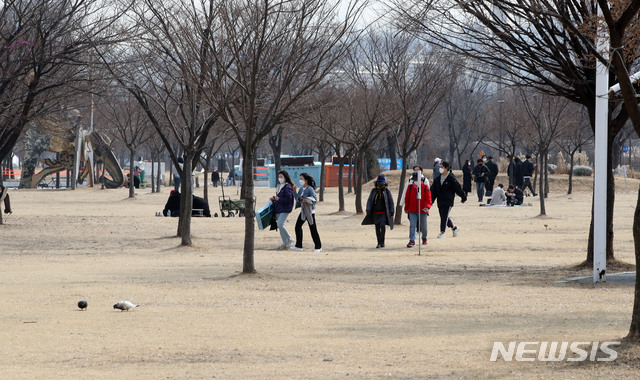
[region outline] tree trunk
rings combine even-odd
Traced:
[[[621,139],[615,138],[614,138],[611,144],[611,150],[615,153],[610,156],[612,168],[617,168],[620,164],[621,160],[622,148],[623,141]]]
[[[396,137],[394,133],[388,131],[387,136],[387,145],[389,154],[390,162],[390,170],[397,170],[397,164],[396,160],[397,154],[396,145],[397,147],[396,141]]]
[[[151,153],[151,178],[152,194],[156,193],[155,174],[155,158],[153,153]]]
[[[353,166],[353,162],[352,157],[353,156],[349,155],[349,159],[348,176],[348,186],[347,193],[351,193],[353,190],[352,191],[353,173],[354,173]]]
[[[205,161],[204,172],[204,176],[203,183],[204,181],[203,197],[207,203],[209,203],[208,196],[208,184],[209,172],[208,167],[209,169],[211,159],[210,158],[211,154],[207,154],[207,157]]]
[[[403,208],[400,204],[401,198],[404,190],[407,168],[406,170],[406,165],[402,165],[398,196],[396,202],[396,210],[394,218],[394,225],[401,225],[403,213]],[[407,157],[402,157],[404,163]]]
[[[190,230],[191,224],[191,219],[193,204],[193,178],[192,174],[193,170],[192,163],[193,163],[194,153],[190,152],[187,152],[183,164],[182,173],[179,173],[181,177],[180,186],[181,193],[180,202],[180,214],[178,224],[178,234],[181,238],[181,245],[186,246],[192,245]]]
[[[171,160],[170,159],[169,168],[170,168],[169,175],[169,179],[168,183],[170,187],[174,185],[173,176],[173,165]]]
[[[254,155],[253,148],[251,148],[250,140],[247,138],[247,144],[248,148],[244,151],[245,156],[243,163],[243,179],[242,184],[244,192],[245,208],[245,234],[243,256],[243,273],[256,273],[254,261],[255,220],[255,214],[253,201],[254,193],[254,182],[252,170],[252,164]]]
[[[135,166],[134,162],[135,156],[135,150],[131,148],[129,149],[130,157],[130,163],[129,184],[129,198],[133,198],[135,197],[134,176]]]
[[[515,164],[514,157],[516,156],[511,156],[507,169],[507,173],[509,180],[509,185],[514,185],[514,187],[516,183],[515,180]],[[476,161],[472,159],[472,164]]]
[[[281,126],[277,128],[275,135],[270,135],[268,139],[269,144],[272,149],[274,160],[275,170],[276,176],[272,185],[275,187],[277,186],[277,174],[281,169],[281,164],[282,142],[283,132],[284,128]]]
[[[319,149],[319,157],[321,164],[321,169],[319,183],[319,202],[323,202],[324,200],[325,184],[324,186],[325,180],[326,171],[325,168],[325,163],[327,155],[327,154],[324,149]]]
[[[15,175],[13,163],[13,155],[14,157],[13,151],[10,151],[9,155],[8,156],[7,165],[9,168],[9,178],[13,180],[15,180]]]
[[[344,188],[343,182],[344,164],[343,158],[338,155],[339,164],[338,173],[338,186],[339,208],[338,212],[346,210],[345,209]]]
[[[570,164],[568,180],[569,184],[568,185],[568,194],[572,194],[572,188],[573,170],[575,157],[575,151],[573,151],[570,155]]]
[[[636,342],[640,340],[640,187],[639,189],[637,202],[634,214],[633,231],[636,267],[636,277],[634,295],[634,302],[632,314],[632,319],[629,332],[626,338]]]
[[[539,184],[539,193],[538,191],[540,206],[540,216],[546,216],[545,194],[544,192],[545,188],[544,173],[544,169],[543,170],[543,172],[541,172]],[[546,152],[544,152],[540,151],[540,154],[541,160],[543,164],[543,168],[546,168]]]
[[[607,261],[614,260],[614,249],[613,245],[614,237],[614,229],[613,225],[615,198],[615,181],[611,161],[608,161],[607,170],[607,220],[606,243],[606,255]],[[610,156],[612,151],[611,149],[611,145],[609,145],[609,150],[608,155]]]
[[[612,171],[608,169],[607,178],[607,222],[606,245],[606,253],[607,261],[611,261],[615,260],[613,245],[613,240],[614,236],[613,229],[613,209],[615,198],[615,183]],[[586,263],[593,264],[594,245],[593,241],[594,237],[594,225],[593,220],[594,216],[593,205],[592,201],[591,219],[588,242]]]
[[[362,205],[362,179],[364,175],[365,168],[365,164],[364,160],[365,150],[361,149],[356,155],[357,159],[357,164],[355,172],[356,173],[355,178],[354,188],[355,192],[355,200],[356,214],[362,214],[364,213]]]
[[[548,153],[549,152],[545,151],[544,160],[544,166],[543,170],[544,176],[544,188],[545,192],[544,193],[544,197],[546,198],[548,197],[549,189],[549,179],[548,174],[549,176],[548,165]]]
[[[534,176],[532,180],[533,181],[532,185],[534,189],[537,187],[537,182],[539,177],[541,178],[542,176],[538,174],[540,174],[542,169],[542,165],[539,164],[539,158],[542,156],[538,153],[535,160],[535,167]]]
[[[156,178],[156,192],[160,194],[161,187],[163,183],[162,182],[162,176],[164,175],[164,171],[162,171],[161,164],[162,153],[159,151],[156,156],[158,165],[158,174]]]

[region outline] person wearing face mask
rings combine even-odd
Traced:
[[[442,160],[439,158],[437,156],[434,160],[433,177],[433,181],[440,175],[439,170],[440,164]],[[414,171],[415,173],[415,170]]]
[[[374,224],[377,238],[377,244],[376,248],[383,248],[385,245],[385,239],[386,225],[389,225],[391,230],[393,229],[394,204],[391,192],[388,188],[384,173],[379,175],[369,196],[366,207],[366,216],[361,225],[369,225]]]
[[[475,178],[478,201],[482,203],[485,190],[485,185],[490,175],[490,171],[484,164],[483,159],[478,159],[476,167],[473,169],[472,173]]]
[[[295,198],[296,200],[296,204],[295,208],[301,208],[301,211],[296,223],[295,228],[296,239],[295,244],[296,245],[290,248],[295,251],[303,251],[302,245],[303,235],[302,225],[306,222],[308,223],[311,234],[314,244],[314,252],[322,252],[322,244],[317,229],[315,214],[317,199],[315,191],[316,185],[312,176],[308,173],[302,173],[299,178],[300,188]]]
[[[431,193],[432,201],[437,203],[441,220],[440,227],[440,233],[436,238],[445,238],[446,226],[452,229],[454,238],[458,236],[460,230],[451,220],[450,215],[456,195],[460,196],[462,204],[466,202],[467,197],[456,178],[450,171],[450,163],[443,161],[440,168],[441,174],[438,180],[433,183],[431,187]]]
[[[282,170],[278,172],[278,183],[276,189],[276,195],[271,197],[270,199],[274,204],[274,211],[277,221],[277,226],[281,235],[282,243],[277,249],[284,249],[289,248],[293,245],[294,241],[285,226],[286,221],[293,208],[294,201],[293,192],[294,185],[287,171]]]
[[[415,246],[415,233],[418,226],[422,235],[422,245],[427,245],[427,218],[432,205],[431,194],[428,179],[422,176],[421,169],[413,173],[409,184],[406,188],[402,202],[404,205],[405,212],[407,212],[410,223],[409,239],[408,248]],[[418,199],[418,189],[420,189],[420,199]],[[436,182],[440,179],[436,177]]]
[[[422,174],[423,169],[422,167],[418,165],[414,165],[412,169],[413,170],[412,174],[409,179],[406,183],[403,190],[400,200],[399,205],[401,207],[405,205],[406,192],[410,185],[414,184],[415,182],[414,178],[417,176],[417,172],[421,172]],[[438,163],[438,167],[439,169],[439,165]],[[438,174],[439,176],[439,171]]]

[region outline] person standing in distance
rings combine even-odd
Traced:
[[[475,178],[478,201],[481,202],[483,201],[483,197],[485,194],[485,186],[489,177],[490,173],[488,168],[484,164],[483,159],[478,159],[476,167],[474,168],[472,172]]]
[[[302,173],[299,178],[300,188],[295,198],[296,200],[296,204],[295,208],[301,208],[301,211],[295,226],[296,241],[295,246],[291,247],[292,250],[297,251],[303,251],[302,245],[303,235],[302,225],[306,222],[308,223],[311,234],[315,247],[314,252],[322,252],[322,244],[317,230],[315,214],[317,199],[315,191],[316,185],[312,176],[308,173]]]
[[[499,172],[499,168],[497,164],[493,160],[493,156],[488,156],[485,165],[489,171],[488,181],[486,185],[486,192],[487,196],[491,196],[493,192],[494,188],[495,180]]]
[[[439,158],[437,156],[434,160],[433,177],[433,181],[435,181],[435,180],[440,174],[439,170],[441,161],[443,161]],[[414,170],[415,172],[415,169]]]
[[[537,195],[533,187],[531,182],[531,178],[535,170],[534,164],[530,160],[532,156],[527,153],[525,161],[521,163],[521,168],[523,179],[523,185],[522,190],[525,191],[528,187],[534,197]]]
[[[472,170],[473,168],[471,164],[471,160],[467,159],[465,163],[462,168],[463,176],[463,184],[462,186],[466,196],[468,193],[472,192]]]
[[[454,205],[455,195],[460,196],[462,204],[466,202],[467,198],[459,183],[455,177],[450,171],[450,164],[443,160],[440,165],[440,170],[441,174],[437,181],[434,182],[431,187],[431,193],[432,201],[437,202],[441,221],[440,226],[440,233],[437,238],[445,238],[446,227],[450,227],[453,232],[453,236],[457,237],[460,231],[459,227],[455,226],[450,218],[451,209]]]

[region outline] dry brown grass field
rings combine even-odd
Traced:
[[[0,227],[0,326],[3,343],[0,349],[0,374],[4,379],[109,378],[329,379],[522,378],[637,378],[640,374],[640,348],[627,345],[617,347],[618,357],[614,362],[489,362],[493,342],[528,341],[618,341],[627,334],[633,301],[633,285],[558,283],[554,281],[591,273],[590,269],[573,268],[585,259],[591,200],[591,179],[577,178],[575,193],[566,196],[566,177],[553,177],[547,204],[547,217],[540,218],[538,198],[527,198],[533,207],[501,208],[479,207],[475,198],[454,207],[451,218],[462,228],[459,236],[436,239],[438,222],[435,209],[429,220],[429,241],[426,249],[408,248],[408,219],[387,234],[386,248],[376,249],[374,226],[360,226],[363,215],[355,215],[354,194],[346,195],[347,210],[337,214],[337,189],[329,188],[316,216],[324,250],[316,254],[305,225],[304,252],[278,251],[279,235],[274,231],[256,231],[255,261],[258,275],[241,275],[244,220],[240,218],[193,218],[193,247],[180,247],[176,233],[177,219],[153,216],[163,208],[170,188],[156,194],[141,188],[134,199],[127,199],[127,190],[11,190],[13,212]],[[634,264],[631,228],[639,181],[618,179],[615,216],[615,254],[622,263]],[[125,299],[141,305],[127,313],[114,310],[112,304]],[[212,212],[218,212],[219,188],[209,188]],[[272,189],[257,189],[258,204],[264,204]],[[397,172],[389,176],[395,198],[397,191]],[[287,225],[291,233],[299,211],[292,212]],[[86,312],[76,308],[80,298],[89,301]],[[235,187],[225,191],[237,198]],[[365,185],[365,201],[371,185]]]

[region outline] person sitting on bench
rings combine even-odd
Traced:
[[[170,210],[170,216],[174,217],[178,217],[180,213],[180,194],[177,190],[172,190],[163,211],[163,216],[168,216]],[[200,216],[211,217],[211,215],[208,203],[202,198],[194,195],[193,198],[192,212],[192,216]],[[199,210],[202,210],[202,214],[201,214]]]

